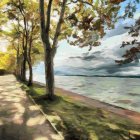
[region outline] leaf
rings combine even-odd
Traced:
[[[137,4],[138,2],[139,4],[140,0],[136,0]]]
[[[8,0],[1,0],[0,3],[0,9],[2,7],[10,1]]]
[[[97,8],[99,4],[99,0],[96,0],[95,5]]]

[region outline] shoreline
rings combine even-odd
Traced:
[[[67,96],[76,101],[78,101],[84,104],[90,108],[93,108],[91,107],[95,108],[104,109],[102,110],[108,111],[117,115],[130,119],[135,122],[135,123],[140,124],[140,113],[138,112],[123,108],[123,107],[116,106],[111,104],[107,103],[94,99],[87,97],[83,95],[80,95],[80,94],[69,91],[62,88],[57,87],[56,86],[55,91],[59,91],[59,95],[62,96]],[[45,84],[35,81],[34,82],[34,83],[44,87],[45,85]]]
[[[140,77],[140,75],[136,76],[131,75],[129,76],[126,75],[126,76],[121,75],[123,76],[120,75],[116,76],[118,75],[114,76],[116,75],[112,76],[114,75],[72,75],[68,74],[70,75],[55,75],[58,76],[72,76],[70,77],[74,76],[72,77],[76,76],[79,77],[77,76],[86,77],[103,77],[116,78],[135,78],[139,79]]]

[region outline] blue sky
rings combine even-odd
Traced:
[[[135,0],[126,0],[126,1],[120,4],[121,8],[119,12],[120,16],[122,14],[124,14],[124,10],[128,3],[131,2],[133,5],[134,1],[137,1]],[[136,4],[137,12],[139,12],[140,10],[140,4]]]

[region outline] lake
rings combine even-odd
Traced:
[[[58,87],[77,93],[91,98],[95,99],[111,104],[121,107],[139,112],[140,112],[140,79],[138,78],[128,78],[108,77],[94,77],[74,76],[59,76],[57,75],[55,76],[56,82],[55,84],[57,88]],[[43,74],[37,74],[34,76],[34,80],[43,83],[45,83],[44,76]]]

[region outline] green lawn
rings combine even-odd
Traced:
[[[135,124],[133,123],[129,120],[113,114],[109,112],[100,109],[94,108],[90,108],[83,104],[83,103],[73,100],[67,96],[60,96],[60,91],[56,91],[57,96],[56,100],[52,102],[47,100],[42,100],[36,101],[42,108],[46,114],[56,115],[56,114],[60,117],[62,121],[60,121],[56,120],[56,126],[58,130],[63,131],[63,132],[65,136],[66,140],[140,140],[140,125]],[[28,94],[29,94],[36,99],[38,96],[42,95],[46,92],[45,91],[44,87],[43,87],[36,85],[28,89]]]

